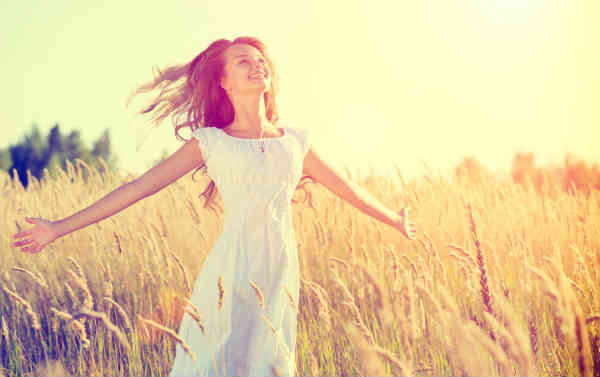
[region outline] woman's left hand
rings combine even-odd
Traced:
[[[416,233],[415,224],[409,220],[408,212],[410,207],[404,207],[398,213],[400,217],[397,221],[395,227],[402,232],[402,234],[410,240],[416,239]]]

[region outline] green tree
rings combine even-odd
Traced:
[[[116,156],[112,154],[111,144],[110,137],[110,133],[107,128],[98,139],[94,142],[93,147],[91,153],[96,162],[98,158],[102,158],[108,166],[112,169],[116,168],[118,160]],[[102,172],[105,170],[98,161],[93,164],[98,171]]]
[[[0,149],[0,169],[3,170],[8,171],[12,165],[12,160],[9,149]]]
[[[102,158],[110,170],[116,168],[117,157],[112,154],[109,131],[105,130],[102,134],[93,144],[92,150],[84,144],[79,130],[71,131],[65,138],[60,131],[60,127],[57,123],[50,131],[47,137],[42,136],[37,125],[34,124],[30,132],[24,135],[23,139],[15,145],[11,145],[6,149],[0,151],[0,168],[9,172],[14,180],[13,170],[17,171],[18,177],[23,185],[27,188],[28,182],[27,170],[35,177],[41,180],[45,167],[53,176],[57,169],[65,170],[67,166],[67,161],[74,163],[76,159],[80,159],[101,172],[105,170],[97,158]],[[83,174],[84,180],[88,175],[84,170]]]
[[[39,179],[43,170],[45,151],[47,147],[45,140],[42,139],[38,126],[34,124],[29,134],[26,134],[23,138],[22,142],[8,148],[12,162],[9,172],[14,180],[13,169],[16,169],[19,178],[25,188],[28,182],[27,170],[30,170],[32,175]]]

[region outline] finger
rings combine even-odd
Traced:
[[[24,245],[28,245],[36,241],[32,240],[33,239],[25,239],[27,240],[18,241],[13,243],[12,245],[16,247],[22,246]]]
[[[26,217],[25,220],[26,221],[33,224],[38,223],[36,222],[40,219],[36,218],[32,218]]]
[[[33,245],[21,249],[21,251],[31,253],[35,253],[37,248],[38,248],[38,245]]]
[[[20,232],[13,235],[13,238],[20,238],[31,235],[33,233],[30,231],[23,231],[25,232]]]

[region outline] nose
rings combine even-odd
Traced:
[[[254,61],[254,65],[256,70],[262,71],[266,73],[268,73],[266,67],[266,66],[262,61],[257,59],[257,60]]]

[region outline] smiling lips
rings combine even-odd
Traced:
[[[257,74],[254,75],[250,76],[249,75],[249,79],[256,79],[261,78],[265,78],[268,76],[264,73],[259,73]]]

